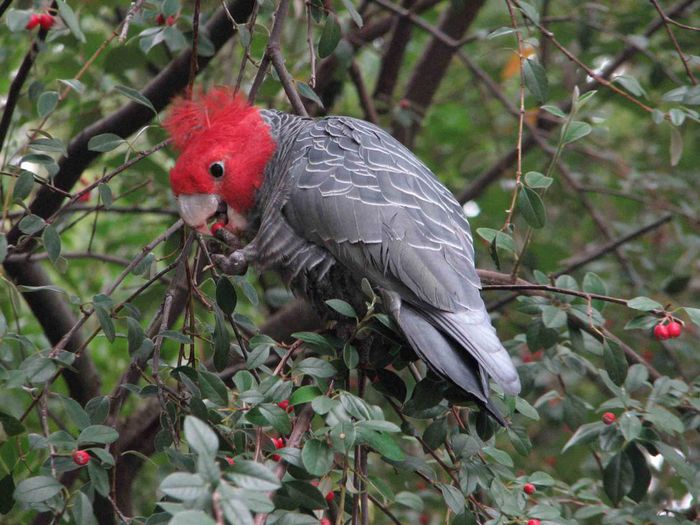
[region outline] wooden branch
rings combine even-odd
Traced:
[[[404,98],[409,102],[410,106],[421,118],[426,112],[440,84],[446,73],[456,49],[434,36],[424,52],[414,70],[405,90]],[[474,0],[470,2],[451,2],[440,18],[439,28],[441,32],[453,39],[457,40],[462,37],[475,18],[483,4],[485,0]],[[395,121],[392,126],[393,135],[403,143],[410,146],[420,126],[419,120],[406,127]],[[388,0],[374,0],[385,4]]]

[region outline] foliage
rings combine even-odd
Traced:
[[[279,6],[268,0],[230,2],[227,15],[216,1],[93,2],[21,0],[0,4],[0,82],[4,106],[0,123],[3,285],[0,291],[0,509],[4,523],[279,523],[475,523],[690,523],[698,517],[700,486],[700,385],[698,283],[697,149],[700,57],[694,54],[700,20],[694,1],[599,4],[575,2],[404,2],[415,14],[397,18],[403,8],[386,0],[294,3],[280,16],[282,64],[259,85],[255,80]],[[246,92],[256,85],[258,104],[319,115],[329,112],[377,120],[411,147],[456,194],[470,214],[485,293],[501,336],[517,364],[524,388],[519,397],[492,394],[511,425],[503,429],[468,402],[460,402],[405,349],[369,283],[365,283],[366,312],[334,298],[327,302],[341,329],[320,325],[273,275],[221,276],[206,255],[225,248],[181,228],[166,178],[175,154],[164,146],[160,112],[187,84],[192,61],[186,56],[196,34],[200,86],[239,83]],[[681,337],[656,342],[651,331],[658,323],[683,322]],[[33,13],[54,14],[55,24],[25,29]],[[376,340],[383,342],[380,354],[367,351]]]

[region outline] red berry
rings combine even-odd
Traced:
[[[71,456],[73,460],[77,465],[84,466],[90,461],[90,457],[89,453],[83,450],[76,450],[72,452]]]
[[[48,30],[53,26],[55,21],[53,16],[47,13],[39,15],[39,23],[43,29]]]
[[[281,460],[281,456],[278,454],[273,454],[271,457],[273,461],[279,462]]]
[[[164,15],[161,13],[160,13],[156,16],[155,20],[158,25],[165,25],[166,20],[165,19]]]
[[[320,521],[320,525],[332,525],[332,522],[327,518],[322,518]]]
[[[659,323],[654,327],[653,332],[654,337],[658,340],[664,340],[669,338],[669,331],[667,326],[662,323]]]
[[[330,491],[326,494],[325,499],[327,502],[331,502],[334,500],[335,496],[334,492],[332,491]]]
[[[289,407],[289,401],[290,400],[286,399],[278,403],[278,407],[284,410],[287,410]]]
[[[41,24],[41,16],[36,14],[31,14],[28,22],[25,27],[27,30],[31,30],[35,27]]]
[[[407,109],[411,107],[411,102],[407,99],[404,98],[399,101],[399,107],[402,109]]]
[[[236,463],[235,462],[233,458],[234,457],[229,456],[225,456],[225,459],[228,464],[228,465],[232,466]]]
[[[176,22],[176,17],[172,15],[171,15],[167,17],[166,22],[165,22],[167,26],[173,26]]]
[[[602,416],[601,418],[604,423],[604,424],[609,425],[613,424],[616,420],[617,419],[615,414],[611,412],[605,412]]]
[[[430,522],[430,517],[428,514],[424,513],[422,513],[421,515],[420,513],[419,519],[420,525],[428,525]]]
[[[667,327],[668,337],[671,338],[675,338],[680,336],[682,331],[682,326],[679,322],[672,321],[665,327]]]
[[[534,484],[530,483],[526,483],[523,487],[523,491],[528,495],[533,495],[536,491],[536,487]]]
[[[211,234],[215,236],[218,230],[224,227],[225,225],[224,223],[219,221],[220,222],[216,222],[211,226],[210,230]]]
[[[284,448],[285,444],[284,438],[280,437],[278,438],[271,438],[271,440],[276,449]]]
[[[319,486],[320,482],[319,480],[312,480],[310,483],[312,486],[317,487]]]
[[[539,519],[530,519],[529,521],[528,519],[527,525],[540,525],[541,523]]]

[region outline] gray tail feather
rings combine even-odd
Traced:
[[[463,390],[476,398],[477,402],[492,414],[504,427],[506,423],[498,410],[489,399],[488,382],[488,377],[482,367],[463,349],[455,342],[443,334],[430,323],[418,312],[405,303],[402,303],[399,316],[395,316],[398,324],[414,351],[439,375],[450,380]]]

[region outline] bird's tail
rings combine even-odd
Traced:
[[[450,380],[463,390],[473,396],[479,405],[483,407],[495,417],[503,426],[507,425],[502,415],[489,399],[488,376],[486,372],[476,359],[457,342],[439,330],[428,321],[423,314],[404,302],[398,312],[394,312],[395,319],[411,346],[421,359],[440,376]]]

